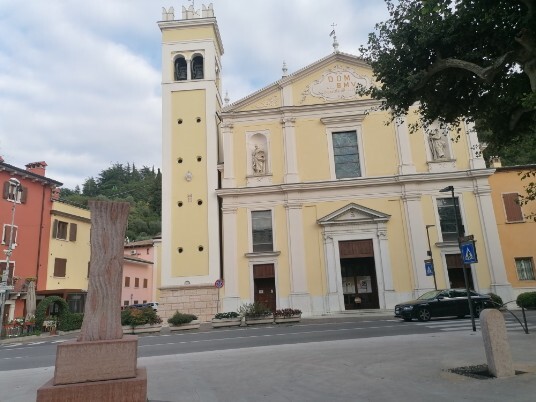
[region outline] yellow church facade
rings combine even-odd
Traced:
[[[437,125],[409,133],[418,116],[412,113],[391,123],[389,114],[379,109],[380,102],[359,96],[356,87],[375,85],[371,69],[361,58],[337,51],[289,75],[285,70],[278,81],[230,105],[222,101],[219,72],[223,47],[212,8],[205,8],[200,12],[183,9],[183,19],[175,20],[172,12],[166,11],[160,24],[163,40],[163,219],[160,292],[163,311],[190,310],[208,320],[216,311],[236,311],[242,304],[259,301],[273,309],[298,308],[307,316],[361,309],[392,309],[395,304],[436,288],[464,287],[463,270],[467,272],[471,287],[480,292],[493,292],[510,301],[511,287],[506,277],[488,179],[494,169],[487,169],[479,151],[478,137],[470,124],[459,127],[459,139],[452,142],[453,133]],[[464,233],[474,235],[479,262],[464,267],[459,252],[455,210]],[[434,274],[425,267],[425,260],[433,260]]]

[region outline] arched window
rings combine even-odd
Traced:
[[[179,81],[188,79],[187,78],[187,64],[185,58],[181,56],[180,56],[175,59],[174,66],[174,77],[175,81]]]
[[[204,77],[204,65],[203,67],[204,62],[203,57],[199,55],[195,55],[197,56],[194,56],[191,62],[191,69],[192,79],[203,79]]]

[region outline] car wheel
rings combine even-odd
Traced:
[[[412,318],[410,317],[404,317],[403,320],[407,322],[411,322],[412,320]]]
[[[475,317],[479,317],[481,312],[483,308],[482,309],[482,305],[478,304],[479,305],[475,305],[474,311]]]
[[[428,309],[424,308],[421,308],[417,314],[417,317],[419,321],[429,321],[431,317],[430,311]]]

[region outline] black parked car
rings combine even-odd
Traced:
[[[469,314],[469,309],[466,289],[447,289],[445,290],[438,290],[430,291],[420,296],[418,299],[399,304],[395,306],[395,317],[401,318],[407,321],[411,321],[414,317],[421,321],[429,321],[431,317],[438,317],[455,316],[462,318]],[[475,317],[478,317],[481,311],[485,308],[492,308],[493,304],[490,296],[477,293],[470,290],[471,298],[473,302],[474,309],[473,309]]]

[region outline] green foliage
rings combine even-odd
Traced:
[[[153,168],[144,167],[138,170],[134,164],[123,165],[118,163],[105,170],[101,171],[97,178],[90,177],[83,183],[81,193],[79,186],[74,190],[62,189],[60,200],[87,208],[90,199],[123,201],[131,203],[126,234],[129,241],[143,240],[151,238],[161,232],[161,174],[159,169],[156,174]]]
[[[193,320],[197,320],[198,317],[192,314],[181,313],[177,310],[176,313],[166,321],[170,324],[175,326],[183,324],[187,324],[193,321]]]
[[[134,308],[127,308],[121,312],[121,326],[129,326],[133,327],[148,324],[153,325],[162,323],[162,320],[151,307],[146,307],[142,309]]]
[[[217,313],[214,318],[217,319],[223,319],[238,318],[240,315],[236,312],[224,312],[220,313]]]
[[[65,331],[70,331],[80,329],[82,325],[84,314],[82,313],[70,313],[63,316],[63,318],[59,321],[58,330]]]
[[[489,132],[488,142],[498,145],[507,144],[535,134],[536,119],[535,94],[536,71],[529,66],[536,64],[536,44],[535,40],[536,13],[528,8],[528,2],[521,0],[500,0],[491,2],[487,0],[398,0],[386,0],[390,16],[389,20],[377,24],[373,33],[369,34],[368,44],[361,49],[363,58],[371,64],[378,83],[377,87],[359,89],[360,93],[382,101],[382,109],[393,111],[395,115],[403,115],[417,101],[425,124],[438,120],[442,123],[456,125],[465,120],[478,121],[482,129]]]
[[[247,317],[263,317],[271,315],[272,311],[267,307],[263,304],[258,302],[248,303],[241,306],[239,310],[240,315]]]
[[[516,300],[516,302],[519,307],[523,307],[529,309],[536,309],[536,292],[526,292],[519,294],[519,295]]]
[[[58,319],[60,323],[65,320],[69,320],[68,316],[71,314],[67,303],[64,299],[58,296],[50,296],[43,299],[39,304],[36,309],[35,316],[35,326],[37,330],[41,329],[46,318],[46,313],[49,306],[55,302],[59,304],[59,310]]]
[[[503,303],[503,301],[501,297],[500,296],[490,292],[491,293],[487,293],[491,298],[492,303],[493,301],[493,305],[495,308],[499,308],[502,307]]]

